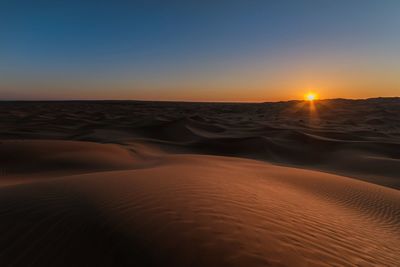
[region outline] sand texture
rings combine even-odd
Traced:
[[[307,103],[300,101],[254,104],[224,104],[157,102],[0,102],[0,179],[0,266],[400,266],[400,98],[382,98],[364,100],[330,100]]]

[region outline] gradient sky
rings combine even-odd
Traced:
[[[254,0],[142,1],[82,1],[0,0],[0,99],[137,99],[205,101],[267,101],[300,99],[307,90],[316,91],[323,98],[361,98],[381,96],[400,96],[400,0],[290,0],[262,1]]]

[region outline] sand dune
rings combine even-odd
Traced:
[[[379,98],[364,100],[346,100],[342,99],[318,101],[313,105],[300,101],[254,104],[228,104],[161,102],[108,101],[98,102],[6,102],[0,104],[0,119],[2,123],[1,139],[38,139],[87,141],[122,144],[133,142],[143,142],[156,145],[166,151],[176,153],[194,153],[251,158],[291,166],[323,171],[352,177],[399,189],[400,157],[400,98]]]
[[[122,265],[181,266],[331,266],[371,265],[394,266],[400,261],[400,193],[395,190],[339,176],[312,171],[275,166],[258,161],[211,156],[181,155],[159,155],[157,163],[148,168],[138,165],[137,169],[108,171],[66,176],[0,188],[1,232],[8,233],[1,238],[1,262],[23,267],[33,262],[38,266]],[[58,147],[63,148],[66,144],[60,140]],[[31,142],[29,146],[34,147],[37,143]],[[109,157],[111,166],[114,159]]]
[[[400,195],[399,189],[400,153],[400,107],[399,99],[372,99],[363,101],[334,100],[317,104],[318,118],[310,115],[308,106],[301,102],[254,104],[226,104],[119,102],[2,103],[0,117],[2,124],[0,151],[1,172],[0,191],[0,266],[397,266],[400,261]]]
[[[39,141],[19,140],[4,140],[0,142],[0,156],[2,177],[0,184],[10,184],[23,182],[34,178],[38,179],[49,176],[54,177],[71,174],[112,170],[116,170],[132,168],[135,164],[135,160],[131,154],[127,150],[116,145],[108,144],[99,144],[87,142],[67,141],[53,141],[43,140]]]

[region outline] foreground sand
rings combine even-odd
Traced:
[[[27,172],[22,167],[5,176],[0,193],[0,224],[2,235],[0,243],[0,262],[5,266],[256,266],[396,266],[400,260],[400,191],[340,176],[313,171],[271,165],[260,161],[213,156],[187,155],[167,155],[141,145],[131,145],[126,149],[120,146],[68,141],[3,141],[2,145],[10,154],[24,156],[26,161],[40,167]],[[54,166],[59,166],[55,173]]]
[[[90,103],[90,117],[73,113],[80,108],[59,103],[53,105],[53,113],[33,112],[44,107],[33,108],[25,124],[4,120],[0,150],[1,170],[0,193],[0,266],[397,266],[400,261],[400,222],[399,159],[396,118],[379,128],[380,138],[366,130],[360,138],[351,141],[334,138],[332,132],[316,135],[316,126],[285,126],[277,130],[265,129],[262,135],[259,124],[255,122],[226,126],[236,120],[223,119],[223,111],[213,117],[219,124],[196,117],[155,123],[150,120],[144,126],[121,119],[116,114],[122,107],[95,109]],[[20,117],[24,105],[18,104],[11,113]],[[325,172],[346,173],[358,179]],[[343,127],[342,135],[349,135],[350,128]],[[96,119],[94,114],[115,118]],[[266,160],[285,165],[279,166],[270,164]],[[313,164],[319,156],[322,160],[317,164]],[[216,156],[225,154],[236,157]],[[73,123],[65,117],[73,117]],[[365,175],[371,169],[373,175]],[[148,104],[146,111],[153,110]],[[345,166],[346,158],[351,164]],[[269,140],[265,144],[258,140]]]

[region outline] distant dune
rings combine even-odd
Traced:
[[[379,98],[364,100],[327,100],[310,103],[299,101],[258,104],[100,101],[94,102],[0,102],[0,160],[1,164],[0,197],[0,266],[398,266],[400,259],[400,124],[400,98]]]

